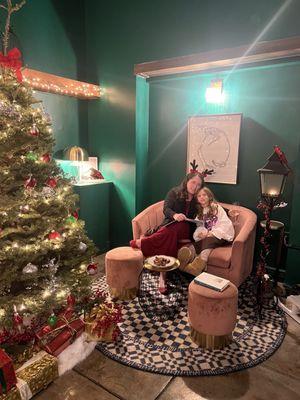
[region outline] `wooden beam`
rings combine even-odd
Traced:
[[[36,90],[70,96],[82,99],[96,99],[100,98],[100,86],[88,83],[70,79],[47,73],[31,69],[25,68],[22,71],[22,75],[25,82],[29,84],[32,88]]]
[[[259,42],[254,45],[241,46],[233,48],[228,48],[179,57],[137,64],[134,67],[134,74],[148,78],[151,77],[169,75],[181,73],[204,71],[219,69],[225,69],[231,67],[238,67],[250,64],[264,63],[268,61],[280,61],[287,59],[295,58],[300,56],[300,36],[276,40],[263,42]]]

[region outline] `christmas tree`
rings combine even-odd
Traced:
[[[0,240],[0,344],[5,342],[10,336],[17,341],[19,337],[25,338],[40,321],[47,320],[51,324],[55,324],[57,310],[75,302],[79,303],[89,295],[90,278],[88,274],[88,265],[95,250],[94,244],[87,237],[84,230],[84,223],[78,219],[78,212],[76,208],[77,196],[73,192],[71,182],[63,173],[51,156],[54,144],[49,116],[43,110],[40,102],[33,97],[32,91],[22,80],[19,58],[20,54],[17,49],[7,50],[10,15],[14,10],[8,0],[8,30],[4,32],[3,52],[0,56]]]

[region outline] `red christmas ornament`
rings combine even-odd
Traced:
[[[56,231],[51,231],[53,232],[50,232],[48,236],[49,240],[56,240],[61,238],[61,237],[60,233]]]
[[[23,319],[22,318],[18,313],[14,313],[14,323],[17,325],[19,325],[23,323]]]
[[[77,211],[75,211],[71,214],[77,219],[79,218],[79,215]]]
[[[90,176],[95,179],[104,179],[104,178],[100,171],[97,170],[93,168],[90,168]]]
[[[46,182],[46,186],[47,185],[52,188],[55,188],[57,185],[57,179],[56,179],[52,177],[50,178],[48,178]]]
[[[97,273],[97,263],[90,263],[87,267],[87,272],[89,275],[93,275]]]
[[[71,294],[69,294],[67,298],[67,303],[69,307],[73,308],[75,304],[76,300],[74,296]]]
[[[46,153],[42,155],[40,159],[41,159],[42,162],[47,163],[51,161],[51,156],[47,153]]]
[[[24,186],[27,189],[31,189],[35,187],[37,183],[37,180],[31,176],[25,181]]]
[[[39,134],[39,130],[36,125],[35,122],[30,129],[29,134],[32,136],[38,136]]]

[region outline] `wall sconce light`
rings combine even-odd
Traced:
[[[225,98],[225,94],[223,91],[223,80],[221,79],[215,79],[210,82],[210,86],[206,89],[205,96],[206,102],[208,103],[212,103],[219,104],[224,102]]]

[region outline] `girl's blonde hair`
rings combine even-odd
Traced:
[[[200,191],[204,191],[207,195],[209,200],[208,211],[208,215],[216,215],[217,211],[217,206],[215,198],[213,192],[207,187],[205,186],[196,191],[196,197],[198,197],[198,193],[199,195]],[[203,218],[203,208],[198,202],[197,206],[198,210],[198,214],[197,215],[200,220]]]

